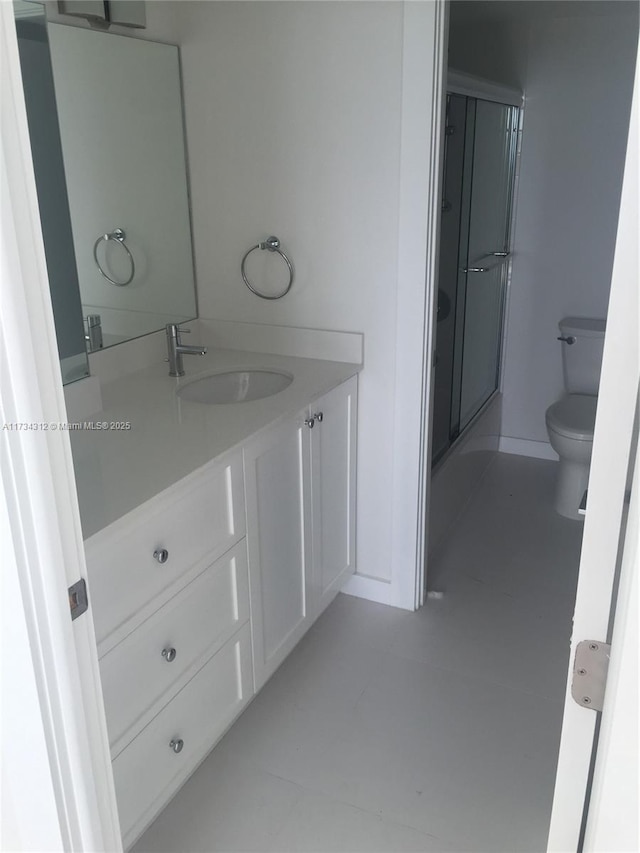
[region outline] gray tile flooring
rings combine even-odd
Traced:
[[[211,853],[215,851],[308,851],[346,853],[385,851],[540,853],[545,849],[560,729],[582,526],[555,515],[552,504],[555,463],[501,454],[491,467],[430,568],[429,587],[443,593],[415,614],[340,595],[202,765],[136,845],[134,853]]]

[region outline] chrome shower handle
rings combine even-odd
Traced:
[[[466,267],[468,268],[463,268],[462,270],[465,274],[468,273],[483,273],[489,271],[489,268],[475,267]]]
[[[494,257],[505,258],[511,255],[510,251],[496,251],[492,252],[488,252],[486,256],[492,256]]]

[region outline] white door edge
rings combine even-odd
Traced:
[[[430,448],[431,365],[435,325],[435,302],[439,240],[441,161],[443,141],[442,126],[444,118],[448,4],[441,0],[434,2],[404,4],[402,105],[398,250],[398,296],[397,305],[393,459],[392,536],[391,592],[388,603],[407,609],[417,609],[422,603],[424,575]]]
[[[122,850],[102,699],[94,632],[90,610],[72,624],[66,586],[86,574],[74,474],[68,434],[56,426],[67,422],[32,163],[12,3],[0,3],[2,195],[0,309],[1,422],[37,424],[35,429],[3,429],[0,438],[2,457],[1,483],[8,514],[14,566],[22,596],[12,604],[21,611],[28,634],[31,671],[25,673],[25,681],[33,678],[37,687],[38,708],[29,707],[29,713],[39,713],[48,753],[51,783],[64,850],[118,851]],[[32,818],[38,811],[38,795],[44,791],[34,791]]]
[[[635,818],[640,797],[638,769],[639,741],[638,719],[639,627],[639,603],[638,576],[640,569],[640,456],[636,453],[635,472],[621,567],[607,684],[583,848],[586,853],[609,853],[613,851],[637,851],[640,847],[639,823]]]
[[[565,853],[578,850],[581,825],[587,791],[596,717],[596,712],[577,705],[571,697],[570,684],[576,644],[583,640],[607,640],[611,600],[620,540],[624,497],[629,466],[639,381],[637,250],[638,220],[638,148],[639,98],[638,67],[636,74],[612,279],[590,474],[587,508],[581,555],[565,706],[548,846],[547,850]]]

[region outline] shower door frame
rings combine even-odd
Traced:
[[[509,253],[500,265],[499,306],[499,328],[496,337],[496,354],[495,387],[489,395],[463,424],[462,402],[464,387],[465,331],[467,324],[467,302],[469,290],[469,273],[465,274],[464,287],[457,286],[461,305],[455,307],[461,323],[461,334],[455,339],[454,368],[454,382],[457,388],[456,392],[457,400],[452,405],[450,416],[450,436],[455,434],[447,451],[443,454],[443,458],[501,389],[507,304],[507,294],[510,282],[512,243],[514,231],[515,191],[515,179],[518,166],[519,140],[522,128],[522,104],[518,105],[502,102],[492,98],[466,95],[467,99],[473,97],[475,104],[473,108],[473,139],[471,157],[471,175],[468,190],[468,209],[469,226],[466,232],[466,242],[464,253],[460,242],[458,262],[466,267],[473,262],[469,257],[469,249],[474,190],[475,156],[475,144],[478,101],[490,102],[513,109],[519,109],[516,126],[510,129],[515,131],[515,139],[510,139],[508,157],[510,176],[510,186],[508,194],[505,218],[506,226],[502,250]],[[466,101],[467,123],[470,119],[469,110],[469,100]],[[458,92],[448,92],[447,94],[463,95]],[[454,418],[454,404],[457,408],[457,413]],[[458,274],[460,280],[461,273],[460,268]]]
[[[497,386],[493,393],[488,397],[466,425],[456,436],[429,472],[427,488],[432,474],[444,463],[455,450],[458,443],[493,403],[497,395],[502,392],[504,372],[505,342],[507,331],[512,272],[512,260],[514,249],[513,239],[515,231],[520,164],[521,144],[525,112],[525,101],[523,93],[517,89],[501,85],[449,68],[446,74],[445,97],[450,94],[457,95],[519,108],[517,138],[514,155],[512,187],[508,217],[508,233],[510,254],[503,274],[502,312],[501,327],[498,344]],[[424,603],[426,568],[424,568],[420,576],[421,590],[417,607]],[[431,450],[429,446],[429,460],[431,457]]]
[[[469,430],[491,404],[497,394],[502,393],[504,370],[505,344],[507,332],[512,275],[512,260],[515,247],[513,241],[516,231],[515,227],[517,214],[521,147],[526,108],[524,93],[518,89],[498,84],[452,69],[447,70],[446,93],[457,94],[519,108],[519,116],[517,138],[514,162],[514,169],[508,232],[510,253],[504,275],[502,317],[502,324],[499,344],[497,388],[484,403],[465,428],[456,438],[449,449],[443,456],[440,462],[445,460],[465,430]]]

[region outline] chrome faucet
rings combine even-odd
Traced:
[[[180,337],[181,333],[189,333],[190,330],[180,328],[176,323],[166,324],[166,331],[169,367],[169,375],[174,377],[183,376],[185,373],[183,366],[182,356],[185,354],[205,355],[207,351],[206,347],[200,346],[194,346],[182,345]]]
[[[89,352],[93,352],[103,347],[103,339],[101,323],[101,318],[99,314],[89,314],[85,319],[86,331],[85,336],[85,340],[87,344],[87,348]]]

